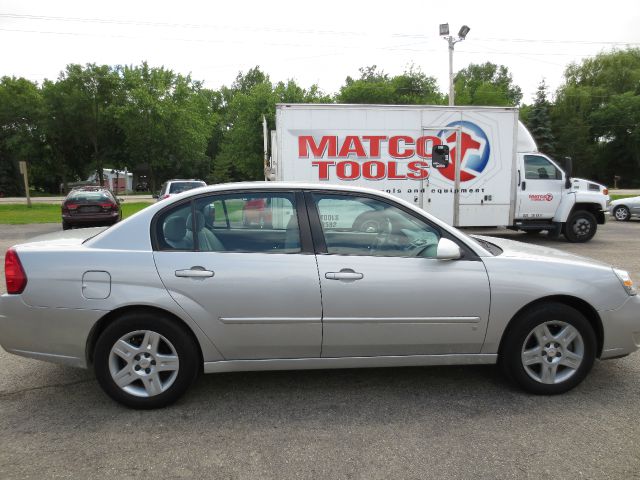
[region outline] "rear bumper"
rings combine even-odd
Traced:
[[[601,359],[614,358],[627,355],[639,349],[640,347],[640,295],[630,296],[622,306],[614,310],[604,311],[599,312],[602,321],[604,333],[604,339]]]
[[[73,215],[67,214],[62,214],[62,220],[69,224],[85,224],[108,223],[113,223],[118,221],[120,214],[119,212],[107,212],[109,213],[87,214],[84,215],[80,214]]]
[[[5,294],[0,297],[0,344],[6,351],[18,355],[78,367],[87,368],[86,350],[89,334],[92,328],[96,323],[106,312],[101,310],[87,310],[56,308],[34,307],[25,304],[20,295],[11,295]]]

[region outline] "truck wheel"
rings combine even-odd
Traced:
[[[148,312],[134,312],[124,314],[108,326],[97,339],[94,355],[94,364],[97,380],[105,392],[115,400],[129,407],[141,409],[159,408],[171,404],[183,394],[195,379],[199,370],[198,347],[190,335],[170,318],[164,315]]]
[[[595,216],[589,212],[584,210],[579,210],[572,213],[564,226],[564,235],[569,242],[576,243],[580,243],[588,241],[595,235],[597,228],[597,222]]]
[[[625,206],[619,206],[614,209],[613,213],[616,220],[621,221],[626,221],[630,220],[630,213],[629,209]]]
[[[554,302],[535,306],[516,319],[516,324],[509,330],[504,340],[500,360],[500,365],[509,378],[530,393],[547,395],[563,393],[573,388],[583,380],[591,369],[596,356],[596,339],[594,331],[587,319],[578,311],[564,304]]]

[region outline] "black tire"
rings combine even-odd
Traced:
[[[567,220],[566,224],[564,225],[563,232],[567,240],[572,243],[582,243],[591,240],[597,231],[597,222],[595,216],[591,213],[585,210],[579,210],[572,213]]]
[[[62,229],[65,230],[71,229],[71,225],[68,223],[64,221],[62,223]]]
[[[181,325],[167,315],[151,312],[138,311],[124,314],[105,328],[97,340],[94,355],[94,367],[97,380],[105,392],[116,401],[128,407],[139,409],[150,409],[164,407],[174,402],[186,391],[196,378],[200,368],[199,350],[195,340]],[[135,351],[131,350],[131,356],[127,362],[115,353],[112,357],[112,347],[123,338],[128,338],[127,342],[130,347],[134,346],[138,338],[142,339],[143,332],[154,332],[160,336],[157,346],[157,355],[151,354],[149,359],[140,359],[146,363],[134,370],[133,364],[138,367],[142,364],[135,359],[141,354],[134,355]],[[174,370],[160,372],[161,358],[177,357],[178,365]],[[162,392],[149,394],[142,377],[147,381],[152,377],[157,378]],[[117,385],[113,377],[112,370],[126,371],[129,383],[121,387]]]
[[[506,376],[526,391],[534,394],[545,395],[561,394],[573,388],[582,382],[591,369],[595,360],[597,344],[593,327],[581,313],[568,305],[553,302],[532,307],[514,320],[514,324],[509,328],[503,340],[499,361],[501,367]],[[533,331],[538,327],[543,328],[544,324],[552,335],[544,346],[540,346],[537,335]],[[556,340],[555,334],[559,337],[561,332],[577,332],[576,337],[564,346],[561,340]],[[544,369],[548,372],[554,371],[553,377],[558,383],[544,383]],[[529,352],[528,358],[536,362],[525,367],[524,362],[525,352]],[[575,361],[575,368],[568,367],[560,362]],[[540,348],[540,361],[537,360],[537,348]],[[582,357],[579,363],[575,360],[576,356]],[[562,330],[568,326],[567,330]]]
[[[528,230],[524,230],[526,234],[531,235],[536,235],[541,233],[542,231],[542,229],[526,229]]]
[[[616,220],[619,221],[629,221],[631,216],[630,211],[626,206],[617,206],[613,211],[613,215]]]

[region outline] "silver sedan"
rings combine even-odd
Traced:
[[[84,229],[51,234],[11,248],[6,255],[7,294],[0,297],[0,344],[14,354],[95,370],[97,380],[108,395],[131,408],[154,408],[168,405],[183,394],[200,372],[473,364],[499,364],[509,379],[534,394],[559,394],[582,382],[596,360],[626,356],[640,347],[640,300],[626,271],[556,250],[486,237],[470,237],[412,205],[387,194],[366,189],[270,182],[222,185],[195,189],[151,206],[109,229]],[[258,207],[265,222],[250,225],[242,219]]]
[[[609,212],[617,221],[626,221],[630,220],[632,215],[640,216],[640,196],[623,198],[612,201],[609,206]]]

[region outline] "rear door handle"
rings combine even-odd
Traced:
[[[325,278],[331,280],[359,280],[365,276],[361,273],[356,272],[350,269],[344,269],[339,272],[329,272],[325,273]]]
[[[214,277],[214,271],[207,270],[202,267],[193,267],[190,269],[175,270],[175,276],[178,277],[204,278]]]

